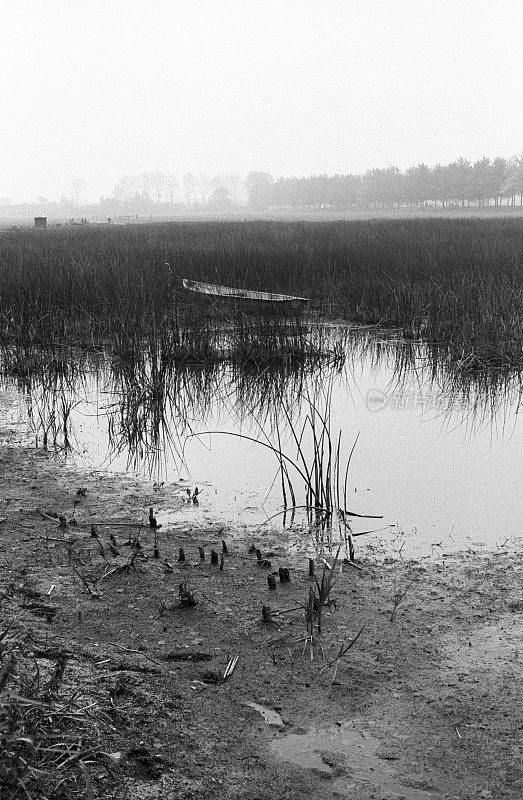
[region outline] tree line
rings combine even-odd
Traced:
[[[191,206],[224,208],[237,206],[243,198],[243,181],[240,175],[236,173],[221,174],[212,178],[187,172],[181,176],[181,182],[176,176],[157,171],[123,176],[114,187],[111,198],[120,206],[146,210],[153,204],[158,206],[162,204],[173,207],[180,204]]]
[[[247,206],[256,211],[348,211],[359,208],[387,209],[402,208],[430,208],[523,206],[523,150],[520,155],[507,159],[499,157],[492,160],[486,157],[473,163],[461,157],[448,165],[437,164],[432,168],[422,163],[402,171],[393,166],[381,169],[375,168],[361,174],[314,175],[307,177],[274,179],[268,172],[253,171],[244,178],[233,172],[221,174],[214,177],[186,173],[179,177],[159,171],[128,175],[119,178],[110,195],[93,204],[83,202],[82,196],[88,185],[82,178],[72,179],[58,204],[39,196],[34,204],[11,205],[7,198],[0,198],[0,210],[13,212],[19,210],[49,213],[60,213],[108,216],[120,214],[149,215],[186,213],[187,208],[224,212]]]
[[[486,157],[473,163],[463,158],[446,165],[438,164],[432,168],[423,163],[409,168],[402,172],[396,167],[369,170],[364,175],[322,175],[303,178],[284,178],[274,181],[268,173],[260,172],[249,173],[245,181],[251,207],[278,210],[346,210],[357,207],[387,208],[460,207],[514,206],[523,204],[523,153],[510,159],[497,158],[492,161]]]
[[[267,172],[253,171],[243,180],[238,173],[221,174],[210,179],[205,176],[185,173],[179,183],[176,177],[159,172],[123,177],[114,188],[112,198],[119,206],[145,210],[153,204],[182,204],[189,207],[212,208],[220,211],[246,204],[257,210],[348,210],[359,207],[384,208],[463,207],[512,206],[523,205],[523,153],[510,159],[485,157],[473,163],[461,157],[448,165],[438,164],[431,168],[422,163],[402,171],[393,166],[381,169],[372,169],[363,174],[322,175],[299,178],[280,178],[276,180]]]

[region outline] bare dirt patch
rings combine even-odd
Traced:
[[[271,566],[260,566],[248,542],[232,536],[223,554],[220,522],[206,529],[150,528],[148,518],[151,505],[160,525],[163,510],[183,503],[184,489],[175,485],[156,487],[139,479],[82,471],[46,451],[7,445],[0,452],[0,670],[3,797],[234,798],[327,798],[374,799],[519,800],[523,793],[522,628],[523,594],[521,552],[505,549],[489,555],[461,554],[430,562],[361,563],[362,570],[346,565],[331,595],[338,603],[325,611],[321,646],[306,647],[304,606],[311,583],[305,563],[265,547],[262,534],[255,543]],[[288,566],[292,580],[269,591],[266,573]],[[361,636],[344,658],[327,668],[340,649],[363,628]],[[263,604],[275,611],[297,609],[262,622]],[[180,585],[194,594],[195,605],[180,600]],[[29,717],[28,701],[41,704],[35,719]],[[240,653],[233,672],[224,680],[227,665]],[[218,554],[218,565],[210,562],[211,548]],[[395,599],[408,589],[393,615]],[[264,715],[250,702],[276,713]],[[182,547],[187,560],[177,561]]]

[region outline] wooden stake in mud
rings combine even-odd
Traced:
[[[315,571],[315,564],[314,559],[310,558],[309,559],[309,564],[308,571],[309,577],[314,577]]]
[[[211,564],[216,565],[219,563],[218,554],[213,548],[211,551]]]
[[[179,548],[179,551],[178,562],[181,563],[185,562],[185,557],[184,548]]]
[[[265,623],[273,623],[271,610],[270,606],[263,605],[262,610],[262,621]]]
[[[256,549],[256,557],[259,562],[263,560],[263,557],[262,553],[260,549]]]
[[[201,547],[201,545],[198,549],[199,551],[200,561],[205,561],[205,554],[204,547]]]
[[[224,555],[222,553],[220,561],[220,571],[223,572],[224,568],[224,563],[225,563],[224,559]]]
[[[349,557],[350,562],[355,560],[355,552],[353,538],[350,534],[348,537]]]
[[[150,507],[149,512],[149,524],[151,528],[157,528],[158,524],[153,512],[153,507]]]
[[[120,555],[119,551],[117,547],[117,542],[115,536],[114,538],[114,534],[110,533],[109,538],[110,544],[109,542],[109,547],[113,556],[115,556],[115,557]]]
[[[270,574],[267,575],[268,586],[269,590],[276,590],[277,586],[276,583],[276,579],[274,575]]]
[[[227,544],[226,544],[225,540],[222,540],[222,552],[225,554],[229,553],[228,552]]]
[[[106,557],[104,548],[97,531],[95,525],[91,525],[90,536],[95,539],[100,549],[102,557],[105,559]]]
[[[279,570],[279,574],[280,582],[283,583],[290,582],[290,573],[288,568],[284,568],[280,567]]]
[[[186,582],[179,585],[179,598],[181,606],[188,606],[188,607],[197,605],[197,601],[194,594],[194,591],[189,589]]]

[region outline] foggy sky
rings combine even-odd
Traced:
[[[464,157],[471,159],[512,155],[523,150],[523,3],[519,0],[308,0],[21,0],[3,2],[0,30],[0,196],[32,201],[38,194],[57,200],[76,176],[87,180],[86,201],[109,194],[120,175],[158,170],[173,174],[269,171],[274,177],[357,172],[394,165],[402,169],[422,161],[431,166]]]

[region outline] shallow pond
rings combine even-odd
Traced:
[[[353,533],[384,529],[357,539],[358,554],[371,550],[374,555],[433,556],[466,548],[495,548],[522,534],[521,463],[523,427],[519,410],[521,387],[516,381],[502,386],[486,382],[484,391],[450,388],[447,380],[440,377],[422,347],[402,342],[367,340],[350,346],[345,364],[321,369],[259,372],[223,366],[206,369],[195,367],[162,376],[145,373],[139,377],[114,364],[87,371],[61,393],[35,384],[20,407],[27,424],[27,414],[41,445],[45,427],[59,439],[64,417],[75,456],[96,467],[116,471],[133,470],[167,483],[183,479],[191,492],[198,485],[200,502],[184,504],[183,510],[163,515],[162,522],[206,527],[218,523],[230,528],[251,529],[253,537],[283,543],[297,550],[312,550],[329,535],[309,522],[303,510],[283,517],[280,462],[268,444],[284,453],[297,505],[305,504],[304,480],[291,461],[304,471],[311,466],[323,430],[324,480],[329,449],[334,463],[340,433],[339,467],[332,463],[331,481],[335,488],[337,471],[342,505],[355,514],[381,516],[379,520],[354,517],[349,520]],[[345,468],[352,450],[350,464],[345,481]]]

